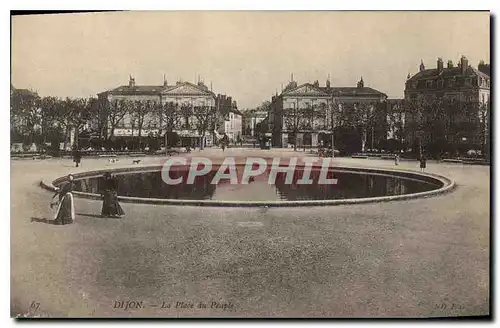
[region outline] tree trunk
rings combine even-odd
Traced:
[[[373,152],[374,146],[374,128],[372,125],[371,130],[371,148]]]
[[[70,131],[69,126],[66,126],[65,129],[65,136],[63,145],[64,149],[65,150],[66,150],[68,143],[69,135]]]
[[[74,136],[74,143],[76,148],[78,148],[79,143],[78,140],[78,135],[79,127],[75,127]]]
[[[331,141],[332,155],[331,155],[333,159],[334,157],[334,132],[332,129]]]
[[[142,133],[142,125],[138,126],[138,144],[139,152],[142,148],[141,147],[142,143],[141,139]]]
[[[203,150],[204,149],[205,141],[205,131],[201,132],[203,133],[199,133],[201,134],[200,145],[200,150]]]
[[[360,151],[365,152],[366,143],[367,135],[366,127],[363,127],[362,130],[362,150]]]
[[[165,136],[165,155],[168,156],[168,131],[166,131]]]

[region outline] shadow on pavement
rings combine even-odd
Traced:
[[[54,220],[50,220],[45,218],[41,218],[33,217],[31,218],[31,222],[36,222],[49,224],[56,225],[60,225],[62,224]]]
[[[98,214],[94,214],[80,213],[76,213],[76,215],[81,216],[94,218],[105,219],[120,219],[120,217],[105,216]]]

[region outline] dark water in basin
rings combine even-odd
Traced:
[[[217,171],[213,171],[202,177],[197,177],[194,184],[167,185],[162,179],[161,171],[149,172],[138,172],[119,174],[115,175],[118,181],[118,195],[123,196],[147,198],[201,200],[252,201],[307,200],[326,200],[360,198],[375,197],[416,193],[438,189],[441,185],[401,177],[341,171],[333,171],[333,177],[339,181],[334,185],[310,184],[312,185],[285,184],[285,175],[278,174],[275,184],[268,184],[268,175],[257,176],[255,180],[246,185],[239,184],[235,185],[230,184],[228,179],[222,180],[216,185],[210,184]],[[76,190],[91,193],[100,193],[103,185],[101,176],[75,180]],[[176,178],[174,173],[171,178]],[[328,179],[332,177],[329,173]]]

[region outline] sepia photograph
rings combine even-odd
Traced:
[[[491,140],[491,26],[493,21],[490,11],[197,11],[10,12],[10,317],[17,319],[78,318],[347,318],[417,319],[440,318],[491,319]]]

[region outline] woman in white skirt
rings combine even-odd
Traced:
[[[57,211],[55,215],[55,224],[69,224],[74,222],[75,218],[75,212],[73,196],[72,191],[73,191],[74,183],[73,184],[74,177],[70,174],[68,177],[68,182],[57,190],[55,195],[53,196],[52,200],[58,196],[58,200],[50,204],[52,209],[53,205],[58,205]]]

